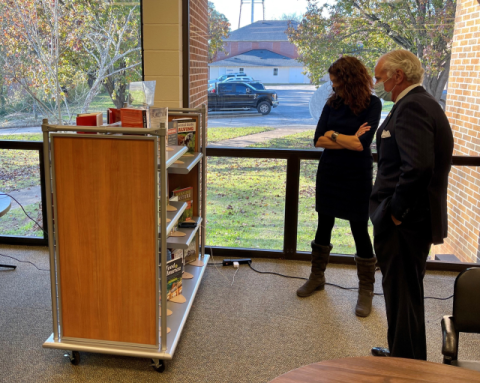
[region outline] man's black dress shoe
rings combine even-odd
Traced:
[[[389,349],[380,347],[373,347],[371,350],[372,355],[375,356],[384,357],[388,357],[390,356],[390,352]]]

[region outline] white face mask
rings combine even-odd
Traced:
[[[384,83],[388,81],[392,78],[392,76],[385,81],[384,82],[376,83],[374,87],[375,94],[380,98],[386,101],[392,101],[392,92],[394,88],[395,90],[396,84],[394,87],[391,91],[387,92],[384,87]]]

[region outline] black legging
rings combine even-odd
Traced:
[[[357,254],[359,257],[366,258],[372,258],[374,255],[371,240],[368,231],[368,221],[349,221],[356,248]],[[316,244],[324,246],[329,246],[331,242],[331,234],[335,221],[335,217],[318,213],[318,224],[315,239]]]

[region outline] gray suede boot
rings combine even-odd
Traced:
[[[355,314],[360,317],[368,317],[372,308],[372,301],[374,294],[375,271],[375,267],[377,260],[375,256],[372,258],[362,258],[355,255],[355,261],[357,265],[357,273],[359,280],[359,288],[357,304],[355,310]]]
[[[311,242],[312,252],[312,264],[311,273],[306,283],[297,290],[297,296],[302,297],[307,297],[311,295],[318,290],[323,290],[325,285],[325,279],[324,272],[327,266],[329,258],[329,255],[333,247],[332,245],[328,246],[324,246],[318,245],[313,241]]]

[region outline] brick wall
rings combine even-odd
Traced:
[[[190,107],[193,108],[199,107],[208,101],[207,93],[208,73],[208,10],[208,0],[190,0]]]
[[[446,113],[450,121],[453,131],[455,143],[454,155],[479,156],[480,150],[480,4],[475,0],[458,0],[457,5],[451,64],[448,87]],[[436,246],[434,250],[436,254],[454,254],[461,260],[467,262],[480,262],[480,169],[473,167],[464,167],[454,166],[451,171],[448,198],[449,226],[449,235],[444,245]]]

